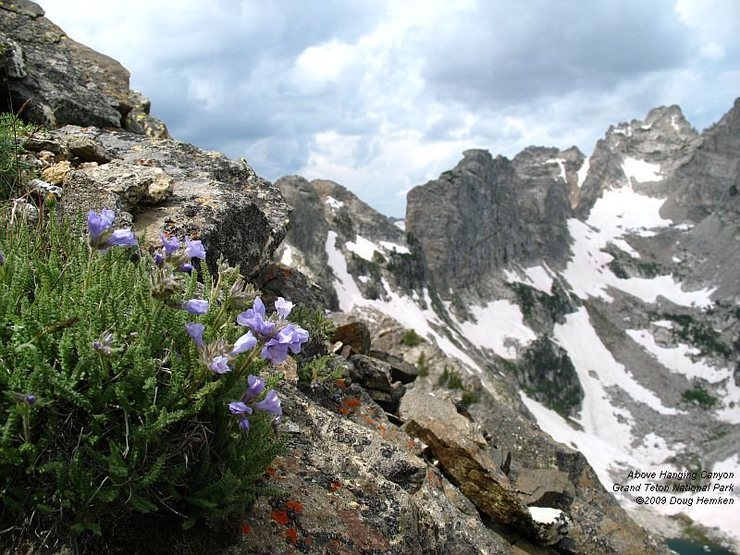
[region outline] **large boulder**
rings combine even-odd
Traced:
[[[215,271],[217,258],[222,255],[234,265],[239,264],[243,273],[252,277],[270,263],[273,252],[285,236],[289,210],[278,189],[260,177],[244,162],[236,162],[219,153],[203,151],[189,144],[168,139],[156,139],[123,131],[66,126],[60,129],[37,134],[25,145],[28,149],[58,154],[41,169],[46,172],[51,168],[59,169],[54,178],[62,182],[62,207],[68,211],[110,208],[121,212],[121,222],[132,222],[141,245],[150,248],[160,246],[159,232],[164,230],[176,236],[202,240],[208,252],[208,264]]]
[[[105,128],[125,128],[135,132],[162,138],[169,137],[165,125],[149,114],[150,103],[144,96],[129,89],[130,74],[120,63],[73,40],[44,16],[41,6],[27,0],[15,0],[11,2],[0,2],[0,63],[0,85],[3,90],[3,111],[19,113],[24,120],[50,127],[72,124]]]

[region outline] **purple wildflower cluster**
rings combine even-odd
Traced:
[[[159,233],[163,247],[154,255],[155,271],[152,276],[152,296],[166,303],[173,308],[180,308],[194,315],[201,315],[207,313],[209,309],[209,301],[198,299],[191,299],[183,303],[173,302],[172,297],[182,290],[182,282],[177,273],[190,273],[195,269],[192,263],[194,259],[205,260],[206,255],[204,246],[200,240],[185,239],[184,247],[177,237],[169,237],[163,233]]]
[[[220,339],[206,345],[203,337],[205,329],[203,324],[193,322],[186,324],[186,331],[196,345],[206,366],[214,373],[223,374],[232,371],[231,361],[238,355],[253,350],[259,344],[263,345],[260,352],[261,357],[276,365],[284,362],[289,351],[295,354],[300,352],[303,344],[309,340],[309,334],[304,329],[286,320],[294,304],[280,297],[275,301],[276,313],[267,318],[264,304],[260,297],[256,297],[252,307],[238,315],[236,320],[239,325],[251,328],[231,345]]]
[[[289,351],[295,354],[300,352],[303,343],[307,342],[309,338],[308,332],[286,320],[292,309],[294,304],[279,296],[275,303],[275,312],[272,317],[266,318],[265,306],[260,297],[255,297],[253,307],[237,315],[237,324],[250,328],[257,338],[264,340],[264,345],[260,355],[274,364],[281,364],[285,359]]]
[[[250,353],[248,361],[258,353],[264,359],[274,364],[281,364],[286,359],[288,352],[299,353],[303,344],[309,340],[308,332],[296,325],[286,321],[294,305],[281,297],[276,300],[274,314],[267,316],[265,306],[260,297],[255,297],[252,307],[239,314],[236,319],[236,323],[249,329],[231,344],[220,338],[207,343],[204,338],[205,325],[195,322],[190,322],[185,325],[186,331],[195,344],[205,366],[213,373],[221,375],[233,371],[235,358],[244,353]],[[230,402],[229,407],[230,412],[239,418],[240,429],[247,431],[250,425],[248,417],[254,409],[274,414],[274,421],[279,421],[281,415],[280,400],[275,390],[270,390],[260,402],[255,401],[265,388],[262,379],[251,374],[248,378],[248,387],[241,400]]]
[[[177,237],[169,237],[162,232],[160,236],[163,246],[162,250],[156,253],[154,259],[155,263],[158,267],[162,268],[168,265],[179,271],[188,273],[193,270],[192,259],[196,259],[205,260],[205,250],[201,240],[193,240],[186,238],[184,248]]]
[[[137,246],[137,241],[133,233],[130,228],[124,229],[112,229],[113,223],[115,219],[115,213],[111,210],[107,209],[103,209],[99,214],[92,210],[88,213],[87,222],[89,236],[88,240],[91,247],[101,252],[107,252],[109,248],[116,246],[131,247]]]
[[[273,415],[273,422],[279,422],[282,415],[282,410],[279,397],[273,389],[269,390],[261,401],[255,402],[265,388],[265,383],[260,377],[253,375],[248,375],[248,388],[240,400],[229,403],[229,411],[238,418],[240,428],[247,432],[251,426],[247,416],[253,414],[255,409]]]

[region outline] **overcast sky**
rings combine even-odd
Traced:
[[[677,103],[699,131],[717,121],[740,95],[740,0],[254,0],[38,0],[50,18],[72,38],[117,59],[132,72],[131,85],[153,100],[152,113],[166,122],[173,137],[238,158],[244,156],[259,174],[271,180],[290,174],[337,180],[384,214],[403,217],[406,191],[455,166],[464,149],[475,147],[511,157],[530,144],[567,148],[573,144],[589,155],[610,124],[644,118],[650,108]]]

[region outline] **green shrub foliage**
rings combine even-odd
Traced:
[[[249,416],[249,431],[228,404],[244,398],[248,375],[266,371],[268,361],[257,355],[267,339],[261,337],[253,350],[228,357],[230,371],[215,373],[206,362],[219,348],[228,349],[246,330],[235,322],[236,314],[254,303],[254,291],[244,284],[236,270],[220,262],[219,279],[213,281],[204,263],[193,273],[167,272],[150,257],[124,245],[105,249],[106,233],[98,238],[98,250],[81,239],[79,228],[59,223],[52,214],[39,229],[3,218],[0,226],[0,360],[0,530],[51,530],[58,537],[81,532],[104,532],[112,522],[139,513],[159,512],[180,515],[186,528],[202,516],[223,516],[243,512],[256,496],[256,483],[282,446],[274,430],[275,414],[255,409]],[[205,346],[197,345],[184,326],[190,321],[203,324]],[[211,310],[183,310],[187,299],[209,300]],[[267,377],[265,391],[278,380]],[[254,403],[266,395],[261,389]]]
[[[11,114],[3,113],[0,116],[0,200],[6,200],[18,194],[22,180],[23,173],[27,168],[21,156],[22,149],[20,144],[23,137],[31,132],[32,128]]]

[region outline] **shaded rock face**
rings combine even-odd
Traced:
[[[715,275],[718,283],[717,298],[740,300],[740,258],[735,255],[740,237],[740,137],[740,98],[735,100],[733,108],[714,125],[703,133],[701,143],[690,158],[678,168],[670,181],[671,193],[661,212],[665,217],[696,224],[688,235],[674,250],[674,254],[683,259],[689,259],[693,278],[698,281],[707,275]]]
[[[58,27],[45,18],[43,8],[27,0],[0,3],[0,62],[0,87],[10,95],[3,93],[2,111],[17,113],[26,121],[50,127],[72,124],[105,128],[125,128],[135,132],[158,137],[170,137],[163,123],[149,115],[150,103],[144,96],[129,90],[129,72],[116,61],[72,40]]]
[[[449,286],[467,287],[473,285],[479,277],[519,256],[524,250],[527,242],[520,222],[516,192],[512,186],[516,173],[510,161],[500,156],[494,160],[487,151],[469,150],[455,169],[442,175],[439,179],[412,189],[407,196],[406,230],[420,244],[429,278],[436,289],[444,291]]]
[[[420,245],[428,275],[437,290],[473,287],[495,271],[512,263],[526,263],[544,259],[557,266],[568,253],[568,234],[566,220],[570,215],[570,192],[577,180],[577,171],[583,160],[583,155],[575,148],[562,152],[556,149],[529,147],[512,161],[500,156],[494,159],[487,151],[469,150],[455,169],[442,174],[439,179],[413,189],[408,194],[406,230]]]
[[[208,252],[208,264],[215,271],[217,258],[222,255],[233,264],[238,264],[246,275],[255,275],[270,263],[273,252],[284,238],[289,210],[276,187],[258,176],[245,164],[232,161],[220,153],[206,152],[186,143],[164,139],[155,139],[127,132],[65,126],[57,130],[38,134],[24,146],[31,150],[61,153],[45,163],[48,167],[63,168],[56,178],[61,180],[63,208],[73,212],[111,208],[121,212],[119,222],[132,222],[140,242],[145,248],[160,247],[159,233],[163,230],[176,236],[202,240]]]
[[[294,209],[291,215],[291,225],[285,242],[278,251],[276,258],[283,263],[300,269],[325,290],[327,298],[327,308],[335,310],[342,309],[335,285],[336,269],[329,262],[329,252],[335,252],[335,257],[342,257],[349,273],[359,278],[358,287],[366,298],[377,298],[385,293],[383,279],[406,291],[421,287],[423,276],[420,258],[413,245],[408,245],[403,231],[395,225],[391,219],[378,213],[341,185],[327,180],[314,180],[310,182],[298,175],[280,178],[276,183],[286,200]],[[353,252],[349,245],[355,245]]]

